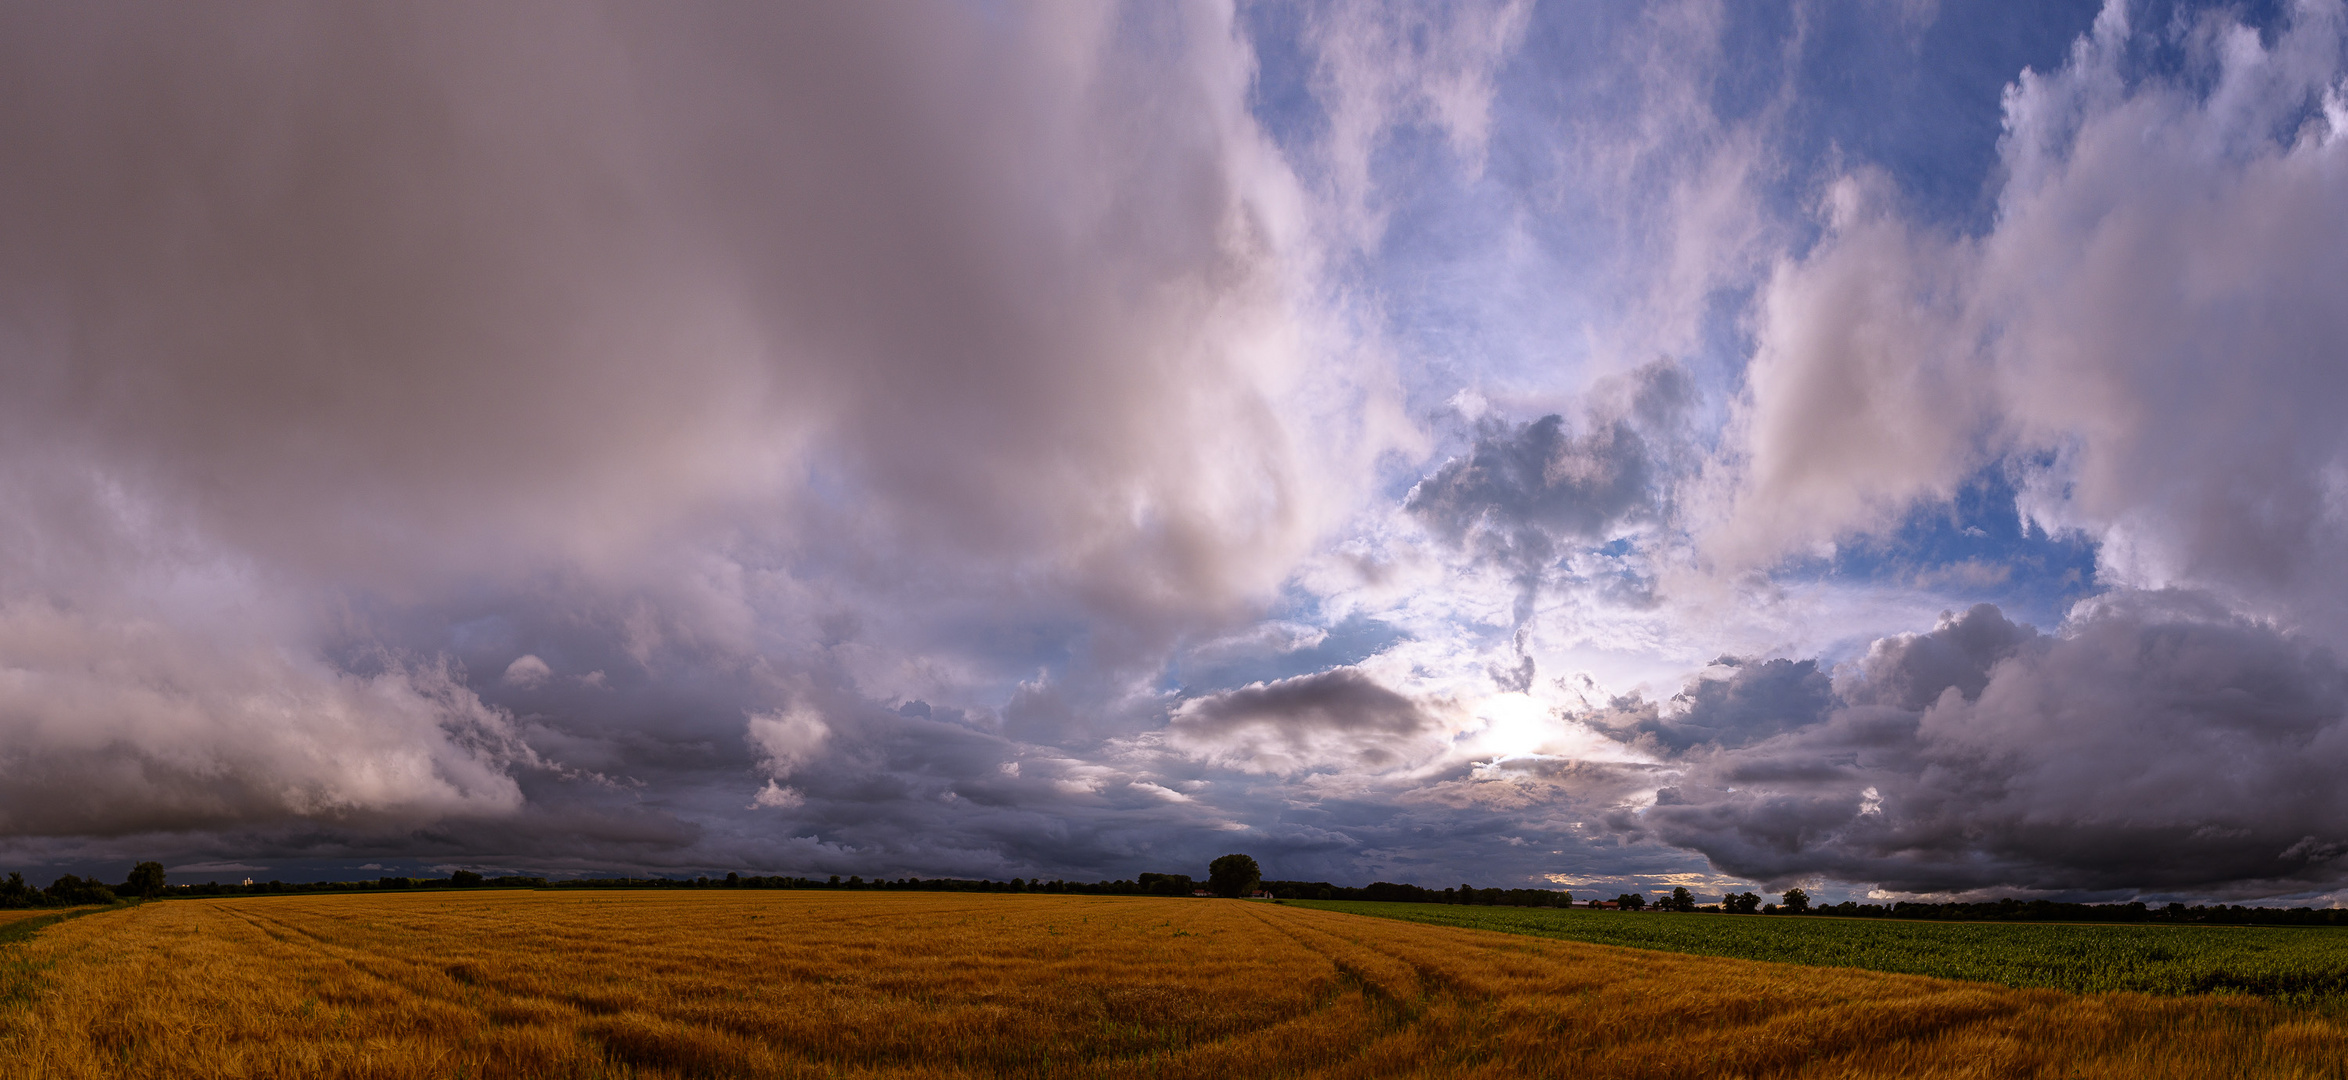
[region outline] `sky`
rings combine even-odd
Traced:
[[[1713,893],[1803,887],[1822,899],[2038,897],[2334,904],[2348,881],[2348,303],[2348,11],[2339,0],[1997,4],[1985,0],[1020,2],[318,5],[256,1],[236,14],[145,5],[9,5],[0,19],[0,710],[0,864],[37,880],[160,859],[178,881],[447,873],[1129,878],[1248,852],[1273,879]]]

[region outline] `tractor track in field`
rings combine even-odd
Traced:
[[[464,960],[420,961],[378,946],[351,942],[330,931],[241,906],[210,905],[211,909],[280,946],[311,954],[354,980],[371,980],[387,990],[476,1012],[550,1006],[573,1014],[615,1060],[635,1060],[644,1056],[631,1039],[612,1035],[614,1022],[633,1012],[588,989],[550,993],[536,992],[500,975],[497,965]],[[1380,1045],[1407,1039],[1434,1013],[1455,1013],[1483,997],[1440,970],[1271,910],[1248,907],[1248,915],[1329,966],[1333,974],[1332,991],[1307,1012],[1284,1017],[1255,1028],[1226,1032],[1182,1047],[1189,1051],[1240,1042],[1274,1026],[1308,1024],[1357,994],[1376,1023],[1360,1052],[1375,1056]],[[732,1037],[756,1037],[757,1030],[721,1024],[701,1024],[664,1016],[662,1020]],[[820,1058],[800,1053],[809,1067],[820,1067]],[[1130,1059],[1142,1060],[1155,1051],[1137,1051]]]

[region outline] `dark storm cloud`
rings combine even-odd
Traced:
[[[1424,705],[1385,687],[1355,668],[1340,668],[1195,698],[1176,709],[1167,729],[1173,745],[1204,759],[1250,772],[1288,774],[1316,768],[1381,771],[1409,762],[1415,744],[1437,731],[1440,722]]]
[[[1727,679],[1701,679],[1673,698],[1674,711],[1667,715],[1652,704],[1636,701],[1618,703],[1613,711],[1593,718],[1599,725],[1620,737],[1637,739],[1665,753],[1680,754],[1698,745],[1735,749],[1814,722],[1835,703],[1832,681],[1815,660],[1774,659],[1739,663]]]
[[[1523,692],[1537,675],[1535,659],[1525,650],[1524,635],[1542,587],[1557,573],[1559,560],[1575,547],[1606,543],[1624,532],[1658,524],[1670,512],[1671,484],[1689,457],[1682,426],[1695,403],[1695,387],[1685,369],[1663,358],[1600,385],[1593,393],[1580,434],[1555,414],[1511,428],[1488,423],[1465,456],[1447,462],[1411,490],[1403,507],[1435,536],[1477,561],[1498,566],[1515,583],[1516,662],[1491,666],[1490,676],[1500,688]],[[1605,590],[1633,604],[1648,602],[1647,583],[1635,579],[1609,581]]]
[[[1270,495],[1297,478],[1236,347],[1284,319],[1277,162],[1250,159],[1245,121],[1189,63],[1230,44],[1204,16],[1024,13],[994,21],[962,6],[623,9],[425,4],[365,10],[261,5],[232,20],[194,12],[17,9],[10,15],[0,133],[16,150],[0,168],[0,298],[13,333],[5,358],[18,434],[80,453],[139,498],[271,563],[372,583],[559,557],[617,557],[711,500],[763,496],[811,458],[863,496],[864,524],[929,555],[939,529],[968,555],[1064,558],[1080,578],[1111,562],[1120,572],[1087,585],[1129,603],[1217,603],[1250,576],[1225,541],[1285,542],[1279,505],[1228,505],[1198,454],[1165,457],[1206,422]],[[1137,506],[1066,495],[1127,486]]]
[[[2348,763],[2348,671],[2329,650],[2266,625],[2229,618],[2205,601],[2171,594],[2116,594],[2077,614],[2061,635],[2043,635],[1981,606],[1929,633],[1880,640],[1839,689],[1838,699],[1792,730],[1743,746],[1702,747],[1688,754],[1686,776],[1661,791],[1655,806],[1617,823],[1706,854],[1723,871],[1776,881],[1820,876],[1913,892],[1988,890],[2258,895],[2333,887],[2348,877],[2348,806],[2335,779]]]
[[[1674,448],[1657,444],[1693,403],[1694,388],[1685,371],[1668,361],[1656,361],[1629,375],[1628,408],[1595,406],[1577,435],[1559,414],[1508,428],[1487,428],[1464,457],[1448,462],[1414,488],[1404,503],[1408,511],[1444,540],[1535,574],[1554,560],[1560,542],[1602,542],[1624,527],[1652,521],[1658,514]]]
[[[1152,644],[1248,610],[1342,506],[1354,458],[1383,444],[1336,414],[1299,439],[1284,395],[1308,381],[1323,411],[1361,407],[1363,391],[1302,353],[1297,192],[1245,113],[1247,53],[1212,9],[887,6],[410,5],[362,9],[262,3],[237,11],[11,7],[0,20],[0,467],[0,830],[24,837],[314,823],[351,828],[582,810],[581,853],[622,780],[689,788],[727,773],[765,782],[744,731],[798,708],[863,720],[925,695],[981,703],[1043,666],[1147,664]],[[1062,671],[1097,696],[1115,675]]]
[[[2013,623],[1994,605],[1980,604],[1927,633],[1898,635],[1876,641],[1859,664],[1856,680],[1845,688],[1845,697],[1855,704],[1879,705],[1920,712],[1936,703],[1946,692],[1954,690],[1966,701],[1977,700],[1989,683],[1993,666],[2044,639],[2031,625]]]
[[[2184,77],[2136,76],[2142,39],[2116,4],[2060,70],[2016,79],[1986,233],[1909,220],[1894,178],[1779,158],[1772,121],[1717,118],[1717,66],[1744,54],[1718,4],[1650,5],[1611,37],[1518,4],[1317,8],[1260,58],[1217,4],[455,4],[11,7],[0,14],[0,853],[232,863],[424,859],[524,869],[1124,876],[1248,849],[1334,879],[1680,873],[1706,855],[1725,873],[1947,889],[2260,891],[2337,883],[2341,706],[2342,392],[2341,5],[2307,0],[2264,35],[2222,11],[2177,21]],[[1989,468],[2015,477],[2022,528],[2083,535],[2110,596],[2049,635],[1978,608],[1834,668],[1808,649],[1710,667],[1674,701],[1626,699],[1573,725],[1534,656],[1588,658],[1593,700],[1734,648],[1874,638],[1913,598],[1793,596],[1771,568],[1899,516]],[[1581,408],[1479,430],[1455,460],[1430,462],[1409,414],[1466,386]],[[1574,39],[1583,80],[1510,59],[1529,26]],[[1819,221],[1774,222],[1757,188],[1789,176]],[[1492,658],[1485,635],[1513,587],[1515,652]],[[1661,351],[1679,355],[1582,387],[1557,380]],[[1437,278],[1480,295],[1461,307],[1402,292]],[[1425,181],[1447,169],[1462,205],[1430,216]],[[1570,239],[1577,202],[1621,251]],[[1497,253],[1472,274],[1442,263],[1445,244]],[[1307,648],[1342,619],[1392,630]],[[1543,191],[1521,174],[1535,160],[1571,161]],[[1724,631],[1713,615],[1751,598],[1754,624]],[[1527,124],[1529,85],[1559,123]]]

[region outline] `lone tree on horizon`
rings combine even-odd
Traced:
[[[145,861],[136,864],[128,877],[123,890],[125,894],[145,898],[152,898],[162,895],[166,887],[166,871],[159,862]]]
[[[1235,853],[1225,855],[1212,861],[1209,868],[1208,888],[1217,895],[1228,898],[1240,898],[1255,892],[1260,882],[1260,868],[1254,859],[1248,855]]]

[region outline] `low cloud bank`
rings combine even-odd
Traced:
[[[2348,879],[2348,801],[2335,780],[2348,765],[2348,672],[2331,651],[2271,626],[2231,617],[2197,597],[2120,593],[2088,604],[2056,635],[2012,623],[1987,604],[1947,620],[1932,632],[1881,639],[1824,697],[1806,662],[1745,665],[1724,682],[1699,684],[1676,715],[1614,722],[1622,737],[1679,752],[1686,773],[1660,790],[1651,809],[1614,814],[1614,827],[1704,853],[1721,871],[1773,881],[1821,877],[1922,894],[2024,889],[2035,892],[2271,895],[2329,889]]]

